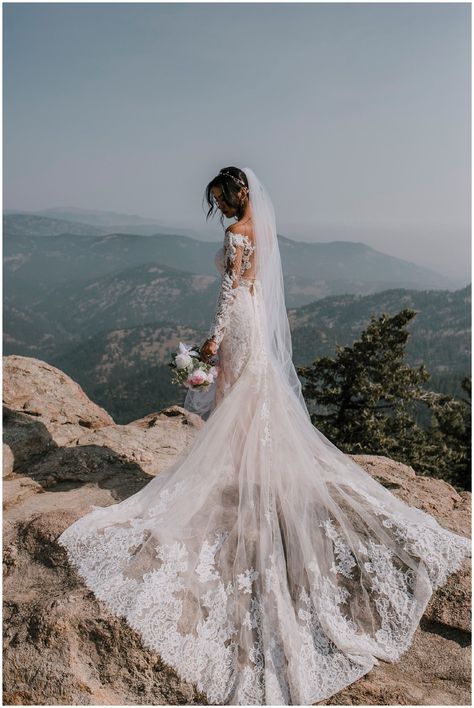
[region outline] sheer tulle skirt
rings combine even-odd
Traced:
[[[308,704],[325,699],[368,672],[379,660],[394,661],[406,650],[433,591],[472,554],[470,540],[443,529],[433,517],[400,501],[319,432],[277,375],[262,342],[260,289],[257,282],[253,296],[247,286],[239,286],[220,351],[221,373],[213,410],[190,447],[167,469],[130,498],[109,507],[97,507],[66,529],[59,539],[84,581],[115,615],[124,617],[141,635],[144,645],[154,650],[185,679],[195,684],[215,704]]]

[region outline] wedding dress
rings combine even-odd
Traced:
[[[122,502],[93,509],[66,529],[58,539],[87,585],[112,613],[125,619],[141,636],[144,646],[156,651],[184,679],[195,684],[211,704],[252,705],[308,705],[327,698],[370,671],[381,660],[395,662],[408,648],[431,595],[471,554],[471,541],[444,528],[432,516],[401,501],[312,426],[291,361],[281,271],[275,225],[257,195],[269,197],[250,168],[245,168],[254,208],[255,240],[233,228],[226,230],[223,247],[215,257],[223,279],[210,334],[219,345],[220,371],[216,385],[201,394],[189,392],[185,404],[201,411],[207,420],[188,449],[137,493]]]

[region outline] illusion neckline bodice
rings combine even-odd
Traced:
[[[245,277],[244,273],[250,266],[250,257],[255,250],[255,246],[252,241],[247,235],[240,232],[233,232],[226,228],[225,233],[223,246],[220,247],[216,253],[216,257],[222,253],[225,253],[234,239],[236,240],[243,239],[246,246],[245,253],[243,260],[243,264],[247,264],[249,265],[244,265],[243,270],[240,276],[239,284],[247,286],[259,281],[257,277]]]

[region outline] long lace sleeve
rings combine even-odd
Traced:
[[[245,246],[245,242],[242,235],[226,231],[224,242],[224,259],[225,269],[223,273],[213,321],[208,334],[208,339],[214,340],[219,346],[225,333],[228,322],[229,310],[231,304],[235,297],[234,289],[238,286],[241,273],[242,259]]]

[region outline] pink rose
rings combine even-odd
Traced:
[[[207,375],[204,371],[200,370],[196,370],[198,371],[193,372],[189,378],[188,376],[188,383],[192,386],[194,386],[199,385],[208,381],[208,379]]]

